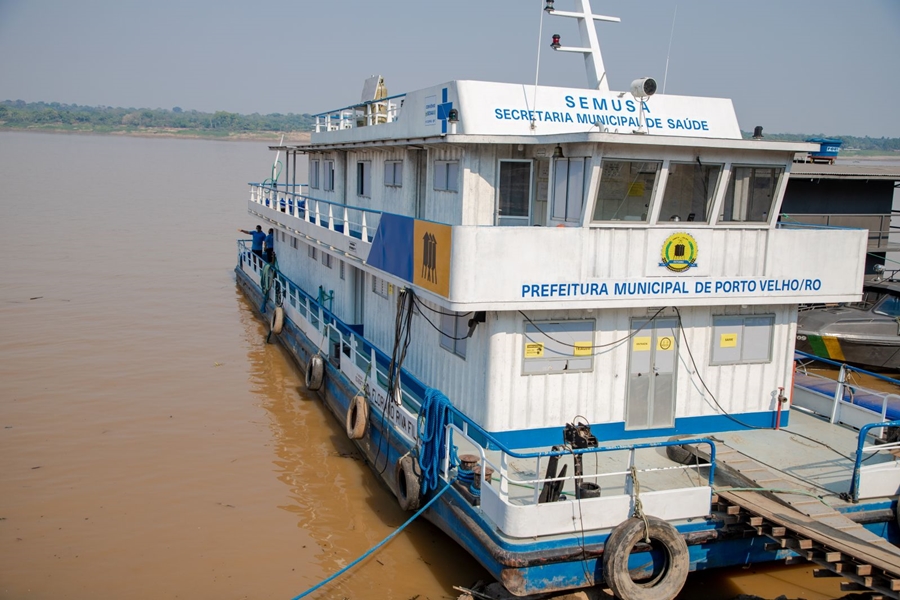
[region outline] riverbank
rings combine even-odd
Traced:
[[[109,129],[46,126],[22,127],[10,127],[0,123],[0,132],[5,131],[64,134],[125,136],[132,137],[156,138],[193,139],[228,141],[249,141],[278,143],[281,139],[282,133],[261,131],[247,132],[212,132],[205,130],[129,127]],[[284,142],[294,144],[307,143],[310,139],[310,132],[299,132],[293,131],[284,133]]]

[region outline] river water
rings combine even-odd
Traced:
[[[247,181],[265,179],[274,158],[263,143],[137,138],[0,132],[0,234],[8,246],[0,263],[0,599],[205,598],[291,598],[359,556],[408,518],[355,453],[342,428],[318,402],[306,396],[299,371],[279,346],[264,344],[265,329],[234,284],[236,229],[256,226],[246,213]],[[423,519],[346,577],[320,591],[319,598],[455,598],[454,585],[467,586],[488,576],[474,560]],[[810,566],[724,570],[691,576],[681,598],[730,598],[741,593],[821,599],[841,596],[836,579],[812,579]]]

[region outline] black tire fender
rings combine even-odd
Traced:
[[[420,495],[421,485],[420,479],[417,469],[416,461],[411,455],[407,454],[401,458],[396,467],[396,480],[397,488],[396,493],[400,507],[404,510],[411,511],[416,510],[420,507],[421,501]]]
[[[628,567],[629,559],[636,544],[645,538],[645,524],[642,519],[633,517],[619,524],[610,535],[604,547],[603,558],[603,573],[607,584],[615,596],[621,600],[672,600],[678,595],[686,581],[690,565],[689,551],[685,540],[672,525],[660,519],[648,516],[649,536],[652,548],[662,551],[665,561],[659,572],[655,572],[649,579],[634,581]]]
[[[324,379],[324,362],[321,356],[317,354],[310,357],[307,363],[305,378],[306,387],[311,391],[318,391],[322,386]]]
[[[347,412],[345,425],[347,434],[350,439],[362,439],[365,435],[368,419],[368,404],[365,396],[361,394],[357,394],[351,401]]]
[[[282,306],[276,306],[274,310],[272,319],[271,324],[271,332],[276,334],[276,335],[281,333],[283,328],[284,316],[284,311]]]

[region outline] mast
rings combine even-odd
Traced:
[[[581,39],[582,47],[566,47],[556,44],[556,38],[553,46],[554,50],[569,52],[579,52],[584,54],[586,73],[589,87],[604,92],[609,92],[608,82],[596,31],[595,21],[621,22],[620,18],[593,14],[589,0],[579,0],[581,7],[581,12],[561,11],[555,10],[553,6],[553,0],[547,0],[546,10],[548,14],[553,16],[568,17],[577,19]]]

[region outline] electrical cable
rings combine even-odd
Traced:
[[[591,349],[604,348],[617,345],[622,343],[633,337],[645,328],[657,318],[667,307],[663,307],[658,310],[640,327],[626,336],[617,340],[605,344],[591,345],[592,346],[570,344],[557,339],[544,331],[530,318],[522,311],[518,311],[537,331],[552,341],[563,346],[581,349]],[[592,353],[591,356],[595,356],[601,353]]]

